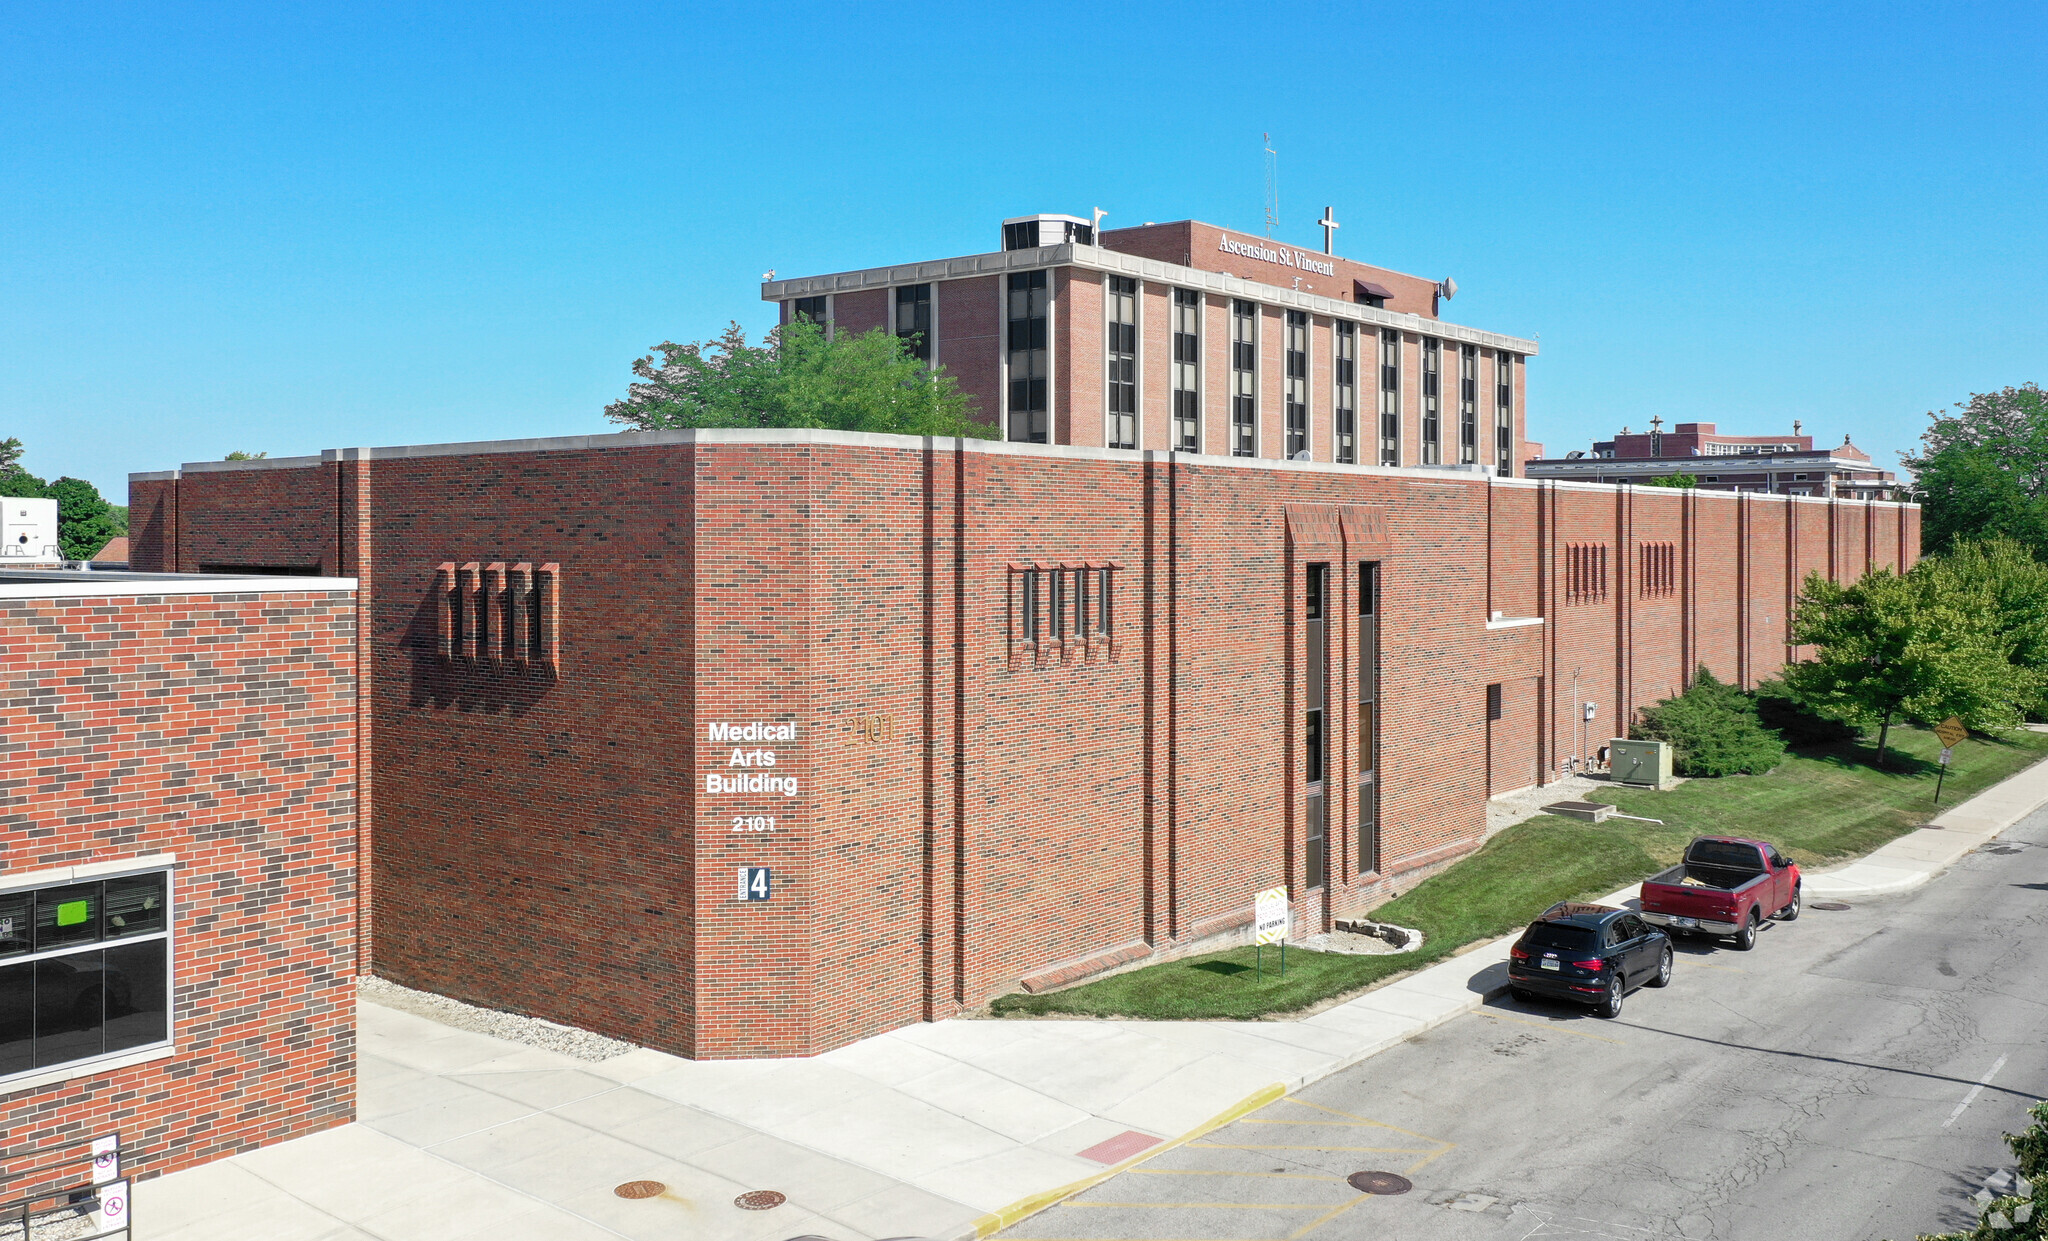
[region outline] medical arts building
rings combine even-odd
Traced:
[[[1489,796],[1558,779],[1701,668],[1751,687],[1789,661],[1787,616],[1808,573],[1846,581],[1917,558],[1918,509],[1882,499],[1630,487],[1521,477],[1532,339],[1449,322],[1451,285],[1189,221],[1099,232],[1088,219],[1037,215],[988,225],[988,252],[766,282],[761,296],[836,333],[888,330],[958,383],[992,434],[978,440],[734,428],[334,450],[310,457],[196,464],[132,477],[129,574],[12,572],[0,586],[9,677],[0,765],[10,844],[0,875],[0,980],[43,989],[1,1041],[0,1103],[24,1146],[112,1127],[166,1152],[161,1169],[345,1120],[352,1112],[352,980],[361,973],[699,1058],[796,1056],[1167,957],[1246,941],[1258,891],[1287,888],[1297,937],[1370,909],[1479,847]]]

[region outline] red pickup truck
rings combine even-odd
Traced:
[[[1736,949],[1745,951],[1752,948],[1757,928],[1767,916],[1790,922],[1798,917],[1801,907],[1801,882],[1798,867],[1767,842],[1725,837],[1698,837],[1688,845],[1683,862],[1642,882],[1639,911],[1645,920],[1674,934],[1695,933],[1732,938]]]

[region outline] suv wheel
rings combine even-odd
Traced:
[[[1607,994],[1597,1011],[1599,1016],[1612,1019],[1619,1016],[1623,1007],[1625,995],[1624,984],[1618,971],[1609,978]]]
[[[1757,923],[1756,911],[1751,909],[1740,930],[1733,939],[1733,947],[1739,951],[1749,951],[1754,947]]]
[[[1673,955],[1671,947],[1667,944],[1662,950],[1658,970],[1654,977],[1647,984],[1654,987],[1664,987],[1668,985],[1672,976],[1673,964]]]

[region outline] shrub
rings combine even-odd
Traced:
[[[1761,774],[1774,768],[1784,757],[1785,743],[1761,724],[1754,701],[1738,688],[1723,684],[1701,665],[1691,686],[1682,693],[1643,710],[1641,723],[1632,730],[1634,737],[1665,741],[1673,747],[1674,769],[1679,775],[1715,777],[1737,774]]]
[[[2048,1103],[2037,1103],[2028,1110],[2035,1123],[2018,1134],[2005,1134],[2005,1140],[2017,1158],[2020,1183],[2010,1186],[2007,1193],[1994,1197],[1985,1189],[1971,1199],[1979,1214],[1979,1223],[1970,1230],[1920,1235],[1917,1241],[2035,1241],[2048,1236]]]
[[[1845,721],[1818,713],[1796,698],[1782,679],[1772,678],[1759,684],[1754,696],[1755,706],[1761,723],[1767,728],[1778,732],[1784,741],[1795,746],[1818,745],[1854,739],[1861,734],[1858,727]]]

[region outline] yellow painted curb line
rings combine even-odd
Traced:
[[[1024,1198],[978,1219],[971,1234],[976,1238],[984,1238],[1103,1182],[1131,1167],[1218,1129],[1285,1096],[1288,1090],[1284,1084],[1275,1083],[1260,1090],[1180,1136],[1153,1146],[1101,1172],[1058,1188]]]

